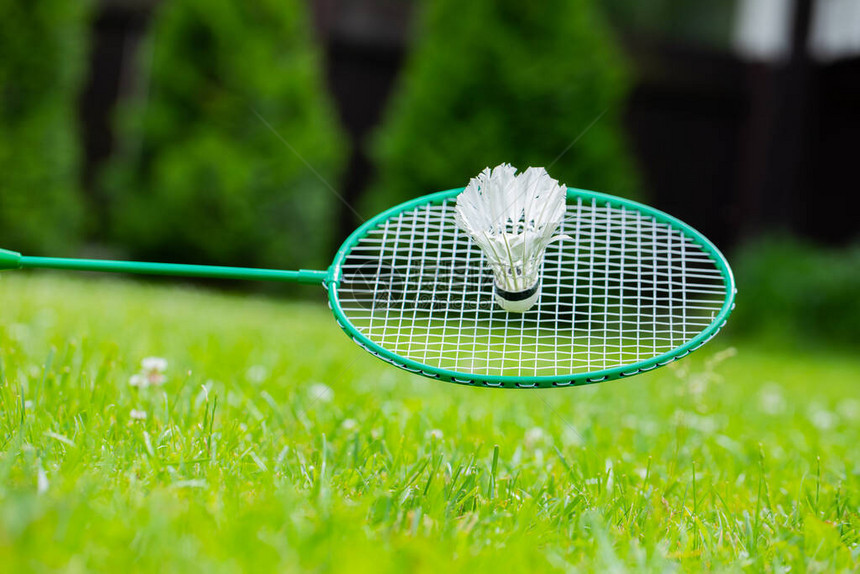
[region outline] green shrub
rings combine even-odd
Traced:
[[[79,186],[80,148],[76,123],[78,100],[86,64],[90,3],[82,0],[40,0],[36,2],[0,2],[0,246],[31,253],[57,254],[69,251],[80,237],[84,212]]]
[[[774,333],[800,341],[860,346],[860,244],[841,250],[817,247],[789,238],[770,238],[747,245],[740,250],[735,265],[739,292],[737,308],[731,320],[732,330],[748,333]]]
[[[551,175],[567,185],[629,196],[636,192],[637,182],[619,135],[619,106],[628,89],[627,73],[607,26],[591,2],[559,0],[532,3],[515,0],[427,0],[420,24],[419,37],[386,120],[373,145],[381,176],[370,192],[364,208],[367,214],[413,196],[464,185],[485,167],[508,161],[522,170],[529,165],[547,167]]]
[[[121,117],[120,150],[105,174],[116,240],[134,256],[211,263],[293,267],[322,265],[330,261],[332,215],[336,196],[328,186],[336,184],[345,149],[331,105],[324,92],[318,54],[312,42],[311,25],[300,0],[170,0],[161,4],[142,55],[145,67],[149,65],[149,84],[142,98],[127,105]]]

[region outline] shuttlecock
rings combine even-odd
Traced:
[[[555,234],[565,214],[566,188],[548,175],[545,169],[530,167],[518,175],[510,164],[502,164],[492,169],[487,168],[469,182],[468,186],[458,195],[456,203],[456,223],[481,248],[494,272],[495,298],[500,307],[510,312],[524,312],[531,308],[539,298],[540,276],[546,248],[552,242],[568,236]]]

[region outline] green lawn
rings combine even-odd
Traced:
[[[847,354],[805,354],[721,336],[689,358],[645,375],[592,387],[537,391],[506,391],[463,387],[410,376],[367,355],[340,333],[324,304],[305,304],[93,278],[15,272],[0,279],[0,571],[137,571],[494,572],[585,569],[833,571],[860,568],[860,357]],[[165,357],[169,363],[165,385],[141,389],[128,384],[143,357]]]

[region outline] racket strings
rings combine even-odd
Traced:
[[[709,254],[683,232],[636,210],[579,198],[568,203],[566,215],[559,232],[571,237],[548,246],[543,268],[540,300],[527,314],[503,312],[494,302],[493,274],[481,250],[454,224],[454,199],[405,211],[374,228],[355,244],[342,265],[342,281],[337,291],[343,312],[356,329],[372,341],[396,355],[442,369],[478,375],[535,376],[563,376],[630,365],[670,352],[708,328],[726,298],[726,286],[720,270]]]

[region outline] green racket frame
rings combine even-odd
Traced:
[[[420,197],[389,209],[368,220],[349,236],[338,251],[326,279],[330,306],[340,327],[360,347],[382,360],[407,371],[443,381],[462,384],[501,388],[550,388],[593,384],[635,375],[666,365],[700,348],[716,335],[725,324],[735,304],[736,287],[733,274],[725,257],[714,244],[692,227],[667,213],[638,202],[601,193],[572,188],[567,189],[567,199],[595,200],[598,205],[629,208],[646,214],[683,232],[706,252],[719,269],[726,286],[726,296],[720,310],[709,326],[692,339],[666,353],[630,365],[586,373],[563,376],[521,376],[477,375],[430,366],[398,355],[373,342],[358,330],[344,313],[338,300],[337,286],[341,279],[341,266],[355,245],[373,228],[399,214],[427,204],[437,204],[457,196],[465,188],[456,188]]]

